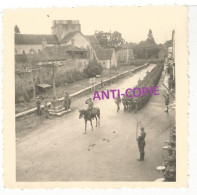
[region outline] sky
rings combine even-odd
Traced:
[[[111,8],[107,7],[101,8],[84,8],[59,8],[55,10],[52,9],[44,10],[43,9],[35,11],[31,10],[23,10],[17,13],[17,15],[13,19],[14,24],[18,25],[22,34],[51,34],[52,21],[56,19],[71,20],[79,20],[81,27],[81,32],[85,35],[90,35],[94,34],[95,30],[101,30],[108,33],[111,29],[111,32],[116,31],[120,32],[125,41],[130,42],[138,43],[141,41],[146,39],[148,34],[149,29],[151,29],[153,33],[154,40],[158,43],[163,43],[167,40],[171,39],[172,30],[174,30],[177,22],[180,22],[179,17],[174,10],[173,7],[167,7],[163,9],[156,9],[156,7],[150,8],[151,7],[119,8]]]

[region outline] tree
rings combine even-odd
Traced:
[[[152,31],[153,30],[149,29],[147,41],[151,43],[155,43],[155,41],[153,37]]]
[[[96,30],[95,35],[97,38],[102,48],[115,48],[113,49],[117,50],[122,47],[120,46],[125,43],[125,41],[122,37],[121,33],[120,33],[116,31],[112,32],[114,33],[109,32],[97,31]]]
[[[103,69],[102,65],[96,61],[93,61],[89,63],[87,67],[87,68],[84,69],[84,73],[90,78],[97,76],[95,75],[100,75],[102,73]]]
[[[133,51],[135,56],[139,59],[149,59],[158,58],[159,48],[159,47],[155,42],[151,28],[148,33],[147,39],[144,41],[142,41],[138,44],[133,46]]]
[[[167,41],[164,43],[164,44],[166,48],[171,47],[172,47],[172,39]]]
[[[18,26],[16,25],[15,24],[14,30],[15,34],[20,34],[20,30]]]

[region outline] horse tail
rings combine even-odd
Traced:
[[[101,109],[97,108],[97,114],[100,120],[100,110]]]

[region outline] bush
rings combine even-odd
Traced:
[[[69,71],[65,72],[67,73],[61,73],[57,74],[56,79],[56,84],[59,85],[63,84],[64,83],[73,83],[74,81],[78,81],[83,79],[84,77],[83,72],[81,72],[77,70],[71,70]],[[52,81],[52,79],[50,80]],[[50,83],[52,84],[52,82]]]
[[[87,67],[87,68],[84,69],[84,74],[85,74],[90,78],[95,77],[97,75],[101,75],[101,74],[103,70],[103,68],[101,64],[96,61],[93,61],[89,63]]]
[[[34,93],[33,88],[27,89],[25,92],[24,89],[20,86],[16,86],[15,91],[15,103],[20,103],[29,102],[31,98],[32,99],[34,95]]]

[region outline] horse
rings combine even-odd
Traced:
[[[79,110],[79,118],[80,120],[83,116],[84,117],[85,123],[85,130],[84,134],[86,134],[87,121],[89,120],[92,127],[92,132],[93,130],[92,120],[95,118],[96,120],[96,128],[97,126],[97,116],[99,120],[98,123],[99,126],[100,124],[100,109],[98,107],[94,107],[92,111],[83,109],[81,110]]]

